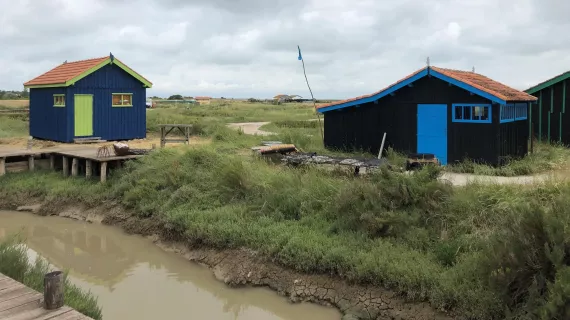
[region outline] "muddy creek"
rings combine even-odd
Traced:
[[[337,310],[307,303],[293,304],[270,290],[262,288],[230,288],[216,279],[210,270],[175,254],[163,251],[146,238],[126,234],[118,228],[57,217],[44,217],[22,212],[0,211],[0,239],[14,233],[19,233],[25,238],[32,258],[38,254],[60,269],[69,270],[70,280],[83,289],[89,290],[96,296],[103,311],[103,320],[128,319],[240,319],[286,319],[339,320],[341,315]]]

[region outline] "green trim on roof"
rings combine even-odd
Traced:
[[[114,64],[118,66],[126,72],[144,84],[144,86],[148,88],[152,88],[152,83],[145,79],[133,70],[128,67],[117,59],[112,60],[112,64]]]
[[[562,74],[544,82],[539,84],[524,91],[525,92],[529,94],[532,94],[537,92],[554,84],[567,79],[570,78],[570,71],[569,71]]]
[[[28,86],[24,86],[24,88],[42,88],[63,87],[67,87],[73,85],[78,81],[95,72],[96,71],[109,64],[113,64],[117,66],[142,83],[144,87],[148,88],[152,88],[152,84],[147,80],[121,62],[116,59],[111,60],[110,57],[93,67],[80,74],[69,80],[64,83],[55,84],[33,85]]]
[[[70,80],[66,81],[66,85],[72,85],[76,83],[78,81],[82,79],[100,69],[111,62],[110,58],[107,58],[107,59],[103,61],[95,66],[87,70],[79,75],[75,77]]]

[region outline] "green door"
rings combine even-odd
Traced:
[[[74,97],[74,135],[78,137],[93,136],[93,96],[84,94],[75,94]]]

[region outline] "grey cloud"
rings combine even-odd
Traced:
[[[296,47],[301,46],[311,84],[319,97],[341,98],[372,92],[425,65],[425,57],[430,56],[433,64],[453,68],[476,69],[515,87],[524,87],[528,82],[544,80],[549,74],[558,74],[570,68],[570,25],[567,15],[570,10],[570,2],[559,0],[520,0],[515,3],[489,0],[469,1],[437,0],[404,0],[396,2],[387,0],[198,0],[76,0],[11,2],[0,0],[0,22],[3,27],[0,31],[0,66],[0,85],[1,89],[19,89],[23,82],[66,60],[82,59],[106,55],[110,51],[126,63],[153,81],[154,87],[148,94],[168,95],[174,93],[220,95],[242,97],[271,97],[277,92],[293,92],[308,96]]]

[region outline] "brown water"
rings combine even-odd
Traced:
[[[58,217],[44,217],[22,212],[0,211],[0,239],[10,234],[20,232],[26,239],[32,257],[38,254],[45,258],[58,268],[70,270],[70,280],[82,288],[90,290],[98,297],[99,304],[102,308],[104,320],[125,319],[215,319],[251,320],[294,319],[328,320],[341,319],[337,310],[312,304],[293,304],[268,289],[258,288],[247,288],[233,289],[216,280],[210,270],[197,264],[190,262],[175,254],[163,251],[146,238],[126,234],[117,228],[96,224],[86,223]]]

